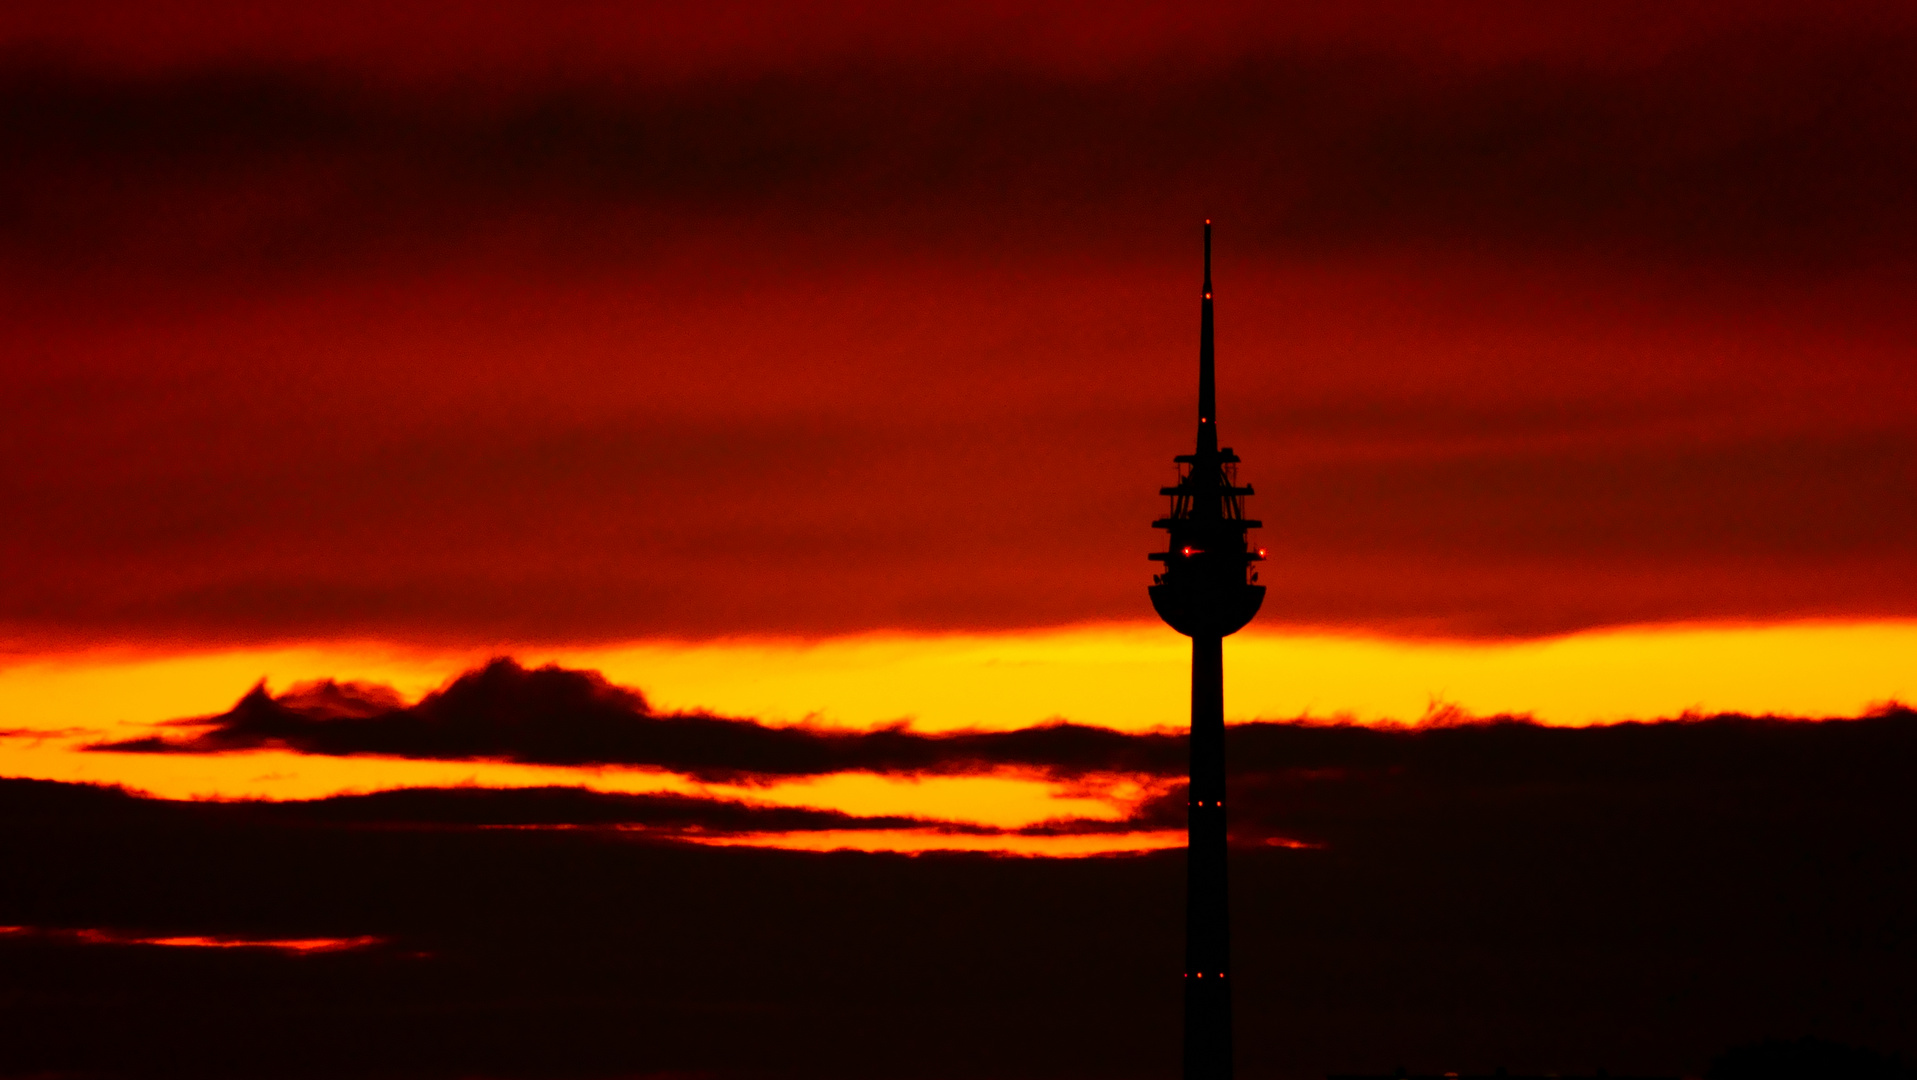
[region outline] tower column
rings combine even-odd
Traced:
[[[1164,566],[1148,590],[1154,609],[1174,629],[1192,639],[1183,1064],[1183,1080],[1230,1080],[1233,1074],[1232,1004],[1227,866],[1226,785],[1222,685],[1222,642],[1253,619],[1267,593],[1253,569],[1266,553],[1250,543],[1247,532],[1261,523],[1246,516],[1244,501],[1254,491],[1237,480],[1238,455],[1219,443],[1214,348],[1214,306],[1210,262],[1211,225],[1207,220],[1200,331],[1197,434],[1193,453],[1173,458],[1183,468],[1176,485],[1159,489],[1171,502],[1168,514],[1152,524],[1169,532],[1166,548],[1148,556]]]
[[[1189,761],[1184,1053],[1184,1080],[1230,1080],[1233,1070],[1222,682],[1222,637],[1206,635],[1192,637],[1191,719]]]

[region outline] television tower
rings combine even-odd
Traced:
[[[1169,532],[1168,549],[1148,556],[1165,567],[1148,590],[1155,610],[1172,628],[1192,639],[1192,658],[1183,1059],[1183,1080],[1231,1080],[1233,1067],[1222,689],[1222,639],[1246,625],[1259,610],[1265,593],[1252,567],[1265,553],[1248,545],[1247,531],[1261,524],[1244,517],[1244,501],[1253,488],[1236,484],[1237,457],[1230,448],[1219,449],[1215,403],[1214,334],[1211,270],[1211,222],[1204,225],[1204,280],[1201,311],[1197,439],[1195,452],[1173,459],[1181,467],[1178,485],[1160,490],[1171,499],[1170,514],[1152,524]]]

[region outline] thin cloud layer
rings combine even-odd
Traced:
[[[12,814],[114,820],[151,813],[210,814],[237,822],[408,827],[607,827],[688,840],[885,831],[971,837],[1058,837],[1177,832],[1185,825],[1183,738],[1057,725],[1001,734],[925,735],[894,729],[864,735],[808,729],[767,729],[747,721],[645,716],[639,696],[582,673],[551,668],[530,672],[499,660],[412,707],[361,715],[335,704],[323,719],[303,714],[300,703],[343,696],[335,683],[308,688],[276,701],[257,690],[213,729],[184,741],[102,745],[96,749],[123,752],[214,752],[272,746],[327,753],[422,751],[435,731],[439,754],[559,763],[645,765],[738,784],[847,771],[950,776],[1003,768],[1037,771],[1063,781],[1122,771],[1157,779],[1123,815],[1109,819],[1065,816],[1012,829],[929,816],[871,815],[680,794],[612,794],[576,788],[418,788],[308,800],[187,803],[144,800],[116,790],[34,781],[8,781],[0,807]],[[1457,718],[1416,727],[1259,722],[1227,728],[1234,845],[1344,849],[1390,841],[1382,823],[1413,818],[1488,841],[1532,844],[1553,831],[1596,835],[1609,823],[1654,830],[1659,817],[1772,827],[1787,818],[1814,830],[1824,802],[1858,812],[1867,803],[1900,820],[1894,797],[1917,762],[1917,712],[1893,704],[1861,718],[1817,721],[1728,715],[1580,728],[1549,728],[1518,720]],[[473,717],[447,704],[489,681],[560,684],[600,701],[602,711],[566,714],[545,696],[534,713],[515,713],[528,699],[500,703],[487,717],[493,742],[476,741]],[[510,750],[512,734],[540,724],[576,729],[570,739]],[[588,740],[576,732],[597,723],[607,728]]]
[[[943,776],[1021,767],[1063,777],[1099,773],[1164,773],[1174,768],[1183,744],[1172,735],[1131,735],[1067,722],[1007,732],[915,733],[902,726],[862,732],[803,727],[772,727],[752,721],[699,714],[656,714],[638,692],[610,684],[596,672],[568,670],[552,665],[530,670],[502,657],[462,676],[410,706],[398,704],[389,690],[329,682],[303,686],[275,698],[258,685],[224,715],[180,723],[204,728],[181,739],[161,735],[91,745],[96,752],[213,753],[273,748],[328,755],[369,754],[451,760],[488,759],[567,766],[619,765],[662,769],[710,782],[755,782],[847,772]]]
[[[828,809],[758,804],[736,800],[669,793],[608,793],[573,787],[495,788],[468,786],[448,788],[409,788],[306,800],[177,802],[151,799],[116,788],[16,779],[0,779],[0,812],[19,818],[59,817],[66,820],[125,821],[171,815],[179,819],[207,818],[235,824],[476,828],[610,827],[662,838],[693,838],[834,831],[919,830],[949,834],[992,835],[1008,831],[974,824],[899,815],[856,815]]]
[[[710,782],[759,783],[853,772],[900,776],[962,776],[1012,769],[1062,781],[1117,774],[1175,781],[1187,768],[1182,734],[1132,733],[1062,722],[1003,732],[919,733],[901,724],[867,732],[803,726],[773,727],[747,719],[654,712],[640,692],[609,683],[599,673],[548,666],[531,670],[500,657],[407,706],[388,689],[327,681],[298,687],[275,698],[259,685],[219,717],[173,722],[186,733],[93,744],[95,752],[216,754],[274,748],[321,755],[371,754],[445,760],[495,760],[547,765],[649,767]],[[1858,720],[1824,721],[1727,715],[1574,729],[1545,727],[1515,718],[1444,717],[1412,727],[1260,721],[1230,726],[1227,735],[1235,791],[1234,828],[1251,838],[1289,837],[1300,823],[1310,826],[1320,797],[1347,815],[1368,800],[1436,797],[1446,791],[1469,803],[1509,789],[1728,790],[1780,785],[1798,791],[1848,782],[1861,769],[1902,770],[1917,752],[1917,714],[1894,703]],[[666,797],[607,797],[577,811],[553,810],[575,795],[512,795],[527,802],[518,813],[582,814],[578,822],[669,818],[689,807],[713,814],[707,803]],[[1126,822],[1056,822],[1038,828],[1058,832],[1180,827],[1183,791],[1174,787],[1146,799]],[[910,828],[898,821],[844,827],[826,818],[802,828]]]

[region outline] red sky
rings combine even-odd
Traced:
[[[1180,824],[1187,647],[1147,606],[1157,494],[1193,437],[1201,219],[1215,219],[1221,430],[1257,491],[1265,610],[1226,650],[1244,1068],[1286,1078],[1373,1071],[1694,1074],[1739,1040],[1802,1033],[1910,1051],[1909,849],[1917,636],[1917,19],[1909,5],[1792,3],[1015,5],[148,3],[0,6],[0,866],[0,1039],[0,1072],[251,1076],[292,1054],[309,1071],[770,1075],[1164,1075],[1175,1054],[1179,860]],[[1133,856],[1042,859],[777,853],[762,847]],[[304,958],[270,953],[304,941],[356,945]]]
[[[980,7],[808,15],[737,5],[690,18],[618,5],[514,9],[459,20],[431,4],[273,16],[235,5],[14,6],[0,23],[7,205],[0,241],[9,354],[0,385],[6,504],[0,622],[18,651],[130,642],[176,647],[336,638],[586,644],[662,636],[1012,629],[1140,617],[1156,489],[1189,433],[1199,217],[1216,218],[1223,433],[1248,461],[1276,587],[1260,625],[1475,637],[1553,633],[1626,623],[1915,615],[1910,277],[1913,27],[1895,12],[1659,5],[1632,12],[1470,5],[1442,17],[1382,4],[1331,17],[1294,10],[1208,9],[1202,18],[1090,7],[1039,17]]]

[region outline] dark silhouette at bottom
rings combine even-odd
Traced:
[[[1674,1076],[1637,1076],[1613,1075],[1601,1070],[1592,1075],[1566,1074],[1515,1074],[1499,1069],[1491,1073],[1410,1073],[1401,1068],[1392,1073],[1375,1075],[1359,1074],[1331,1074],[1325,1080],[1681,1080]]]
[[[1714,1059],[1705,1075],[1705,1080],[1917,1080],[1917,1070],[1899,1057],[1823,1039],[1807,1038],[1797,1040],[1769,1040],[1739,1046]]]

